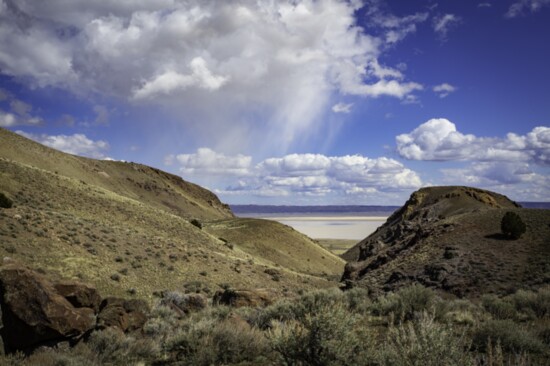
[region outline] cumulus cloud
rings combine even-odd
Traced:
[[[181,166],[181,173],[186,174],[217,175],[230,175],[245,176],[249,174],[252,158],[248,156],[241,155],[229,156],[216,152],[208,148],[199,148],[195,154],[180,154],[173,157],[169,157],[165,162],[171,164],[175,159]]]
[[[514,18],[523,15],[528,11],[532,13],[539,11],[543,7],[550,5],[550,0],[520,0],[511,5],[504,17],[510,18]]]
[[[433,28],[434,30],[442,40],[446,40],[449,31],[454,28],[460,24],[462,20],[459,16],[452,14],[445,14],[434,17],[433,24]]]
[[[305,133],[320,127],[320,116],[330,110],[331,98],[336,94],[376,97],[386,96],[404,99],[413,92],[422,89],[422,85],[406,78],[400,70],[380,62],[386,45],[395,43],[415,30],[415,25],[426,20],[427,14],[421,13],[401,18],[385,16],[375,21],[387,31],[383,36],[369,35],[357,23],[356,12],[362,5],[360,1],[314,0],[280,1],[275,2],[247,0],[221,2],[213,0],[108,1],[62,0],[36,1],[1,1],[0,18],[0,67],[3,73],[35,86],[56,86],[79,94],[116,96],[137,104],[151,103],[174,109],[182,122],[190,125],[199,120],[210,128],[209,140],[227,140],[218,127],[230,123],[242,132],[255,130],[258,119],[262,121],[262,133],[272,145],[283,149]]]
[[[95,141],[90,139],[83,134],[63,135],[57,135],[35,134],[28,133],[18,130],[17,133],[23,136],[55,149],[71,154],[89,157],[98,159],[102,159],[106,158],[105,152],[109,149],[109,144],[106,142],[101,140]]]
[[[455,124],[444,118],[428,120],[409,133],[396,136],[397,150],[400,156],[412,160],[457,161],[497,161],[530,162],[545,166],[550,165],[550,128],[542,126],[535,128],[524,136],[513,133],[508,133],[505,138],[491,137],[480,137],[470,134],[464,134],[458,131]]]
[[[546,201],[550,195],[550,177],[536,172],[528,163],[520,162],[477,162],[463,168],[442,169],[444,183],[470,185],[492,189],[519,200],[524,200],[528,201],[537,200]]]
[[[443,98],[447,97],[450,93],[455,92],[457,88],[447,83],[444,83],[433,87],[433,91],[441,98]]]
[[[417,173],[407,168],[396,160],[384,157],[373,159],[359,155],[327,156],[320,154],[293,154],[266,159],[252,166],[250,157],[241,155],[229,156],[215,152],[207,148],[203,148],[192,154],[182,154],[169,158],[168,162],[177,162],[180,166],[180,171],[185,177],[192,175],[203,177],[208,176],[236,176],[239,180],[230,182],[224,189],[218,189],[218,193],[233,195],[242,194],[264,196],[293,196],[361,195],[395,191],[404,191],[418,188],[423,183]]]
[[[332,107],[332,111],[335,113],[346,113],[346,114],[351,112],[351,108],[353,107],[353,103],[345,104],[347,103],[337,103]]]

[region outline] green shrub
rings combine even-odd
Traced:
[[[386,338],[386,342],[383,346],[379,356],[379,362],[381,365],[402,366],[436,366],[441,365],[452,366],[473,365],[473,361],[467,350],[468,346],[462,337],[458,337],[453,334],[453,330],[450,326],[437,323],[433,315],[424,312],[416,320],[400,324],[398,327],[390,327],[389,331]]]
[[[13,201],[7,197],[4,193],[0,192],[0,208],[11,208],[13,205]]]
[[[433,310],[438,299],[433,291],[418,284],[415,284],[401,289],[395,293],[391,293],[385,296],[378,298],[371,308],[374,315],[386,316],[391,314],[395,315],[395,320],[409,320],[413,318],[415,314],[425,311]]]
[[[481,301],[482,305],[485,310],[489,313],[496,319],[513,319],[517,318],[517,314],[515,306],[511,303],[503,299],[498,298],[496,295],[483,295]]]
[[[203,227],[201,222],[197,219],[191,219],[189,222],[193,225],[200,229],[202,229],[202,227]]]
[[[236,364],[242,363],[263,364],[267,362],[271,352],[266,339],[258,329],[252,328],[242,321],[231,321],[227,320],[219,322],[208,317],[199,320],[191,319],[180,326],[179,330],[166,342],[166,350],[171,354],[171,358],[179,365],[196,365],[200,366]]]
[[[514,294],[507,297],[507,300],[514,304],[515,307],[518,311],[530,316],[541,318],[550,317],[550,286],[539,288],[537,292],[523,290],[519,290]]]
[[[113,364],[117,365],[128,364],[132,364],[141,361],[154,360],[158,358],[160,351],[157,344],[149,339],[137,339],[120,333],[119,331],[108,328],[102,331],[97,331],[92,333],[87,343],[88,348],[95,354],[100,364]]]
[[[546,346],[534,335],[511,320],[507,319],[503,320],[490,320],[480,325],[480,327],[474,331],[473,337],[473,341],[476,348],[482,351],[486,351],[489,340],[493,342],[499,342],[504,351],[518,353],[527,352],[538,353],[542,353],[546,350]]]
[[[308,312],[302,319],[280,323],[274,326],[269,334],[272,348],[279,354],[281,362],[286,365],[355,365],[360,364],[367,365],[375,359],[375,332],[367,327],[367,325],[359,315],[350,313],[344,303],[338,303],[334,305],[325,304],[318,307],[315,312]]]
[[[502,233],[508,236],[513,239],[519,239],[526,231],[526,226],[519,215],[513,212],[506,212],[504,216],[501,221],[501,229]]]

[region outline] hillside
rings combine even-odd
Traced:
[[[209,293],[227,285],[238,288],[272,288],[280,293],[331,286],[326,276],[333,278],[343,270],[343,262],[304,236],[297,235],[291,228],[267,221],[254,224],[256,234],[268,229],[271,234],[258,243],[274,248],[281,248],[280,254],[262,256],[246,238],[248,234],[238,235],[229,243],[220,240],[217,232],[208,230],[211,221],[230,220],[234,225],[242,221],[245,227],[248,220],[234,217],[228,206],[220,202],[213,193],[173,175],[139,164],[88,159],[67,154],[48,148],[0,128],[0,191],[14,201],[14,207],[0,210],[0,256],[9,256],[51,275],[79,279],[97,286],[102,295],[133,296],[150,300],[159,291],[176,289]],[[298,266],[289,262],[287,257],[301,258],[297,248],[310,248],[306,251],[311,257],[310,266]],[[196,218],[203,223],[204,231],[189,222]]]
[[[536,288],[550,281],[550,210],[520,208],[518,204],[497,193],[466,187],[428,187],[413,193],[405,205],[391,216],[383,226],[343,255],[348,262],[342,280],[348,283],[377,290],[393,290],[417,281],[426,286],[441,289],[459,296],[474,297],[482,293],[494,293],[505,294],[519,288]],[[519,240],[509,240],[500,235],[500,222],[504,214],[509,211],[517,212],[527,225],[527,231]]]

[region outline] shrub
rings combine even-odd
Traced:
[[[301,320],[289,321],[277,325],[268,333],[272,348],[278,353],[283,364],[290,365],[344,365],[369,364],[374,358],[375,333],[365,325],[361,317],[356,314],[351,314],[343,302],[335,305],[323,305],[314,312],[308,312]]]
[[[499,298],[494,295],[484,295],[481,300],[483,308],[488,312],[496,319],[516,319],[517,315],[516,309],[513,304],[509,302]]]
[[[170,339],[166,343],[166,348],[172,355],[178,365],[202,365],[206,366],[213,365],[246,363],[257,364],[265,364],[271,353],[266,339],[260,331],[250,327],[244,322],[216,321],[210,318],[203,318],[198,321],[195,319],[191,319],[180,326],[179,331]]]
[[[487,321],[474,331],[473,340],[475,347],[484,352],[487,348],[489,340],[493,342],[499,342],[503,350],[510,352],[520,353],[525,352],[541,353],[545,351],[546,347],[538,338],[511,320],[508,319],[504,320],[491,320]]]
[[[502,233],[508,236],[513,239],[519,239],[526,231],[526,226],[519,215],[513,212],[507,212],[504,216],[501,221],[501,229]]]
[[[416,313],[420,313],[434,308],[437,299],[433,290],[424,287],[418,284],[414,284],[411,286],[400,289],[397,293],[391,293],[383,297],[378,298],[371,308],[374,315],[381,315],[386,316],[392,314],[396,316],[395,320],[409,320],[413,318]]]
[[[202,229],[202,223],[197,219],[193,219],[189,221],[191,222],[190,223],[200,229]]]
[[[515,294],[511,295],[507,298],[514,305],[517,310],[529,316],[533,315],[539,318],[550,317],[550,286],[540,288],[537,292],[521,290],[517,291]]]
[[[433,315],[424,312],[419,318],[413,321],[402,324],[397,327],[390,327],[386,341],[380,353],[380,364],[385,365],[399,366],[404,365],[432,366],[443,365],[449,366],[456,365],[472,365],[473,361],[471,357],[465,349],[468,348],[462,337],[457,337],[453,334],[453,330],[450,326],[437,323]]]
[[[11,208],[13,205],[13,201],[7,197],[4,193],[0,192],[0,207],[3,208]]]

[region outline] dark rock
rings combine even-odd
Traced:
[[[231,289],[221,290],[216,292],[213,299],[213,303],[217,305],[226,305],[236,307],[264,307],[273,304],[277,298],[277,294],[274,290],[270,289],[237,290]]]
[[[97,289],[90,285],[68,280],[63,280],[55,283],[55,288],[59,294],[68,300],[74,307],[79,308],[85,307],[93,309],[97,313],[99,309],[101,301],[101,297],[98,292]]]
[[[2,311],[3,327],[0,332],[6,351],[27,350],[46,343],[54,343],[78,337],[92,329],[95,323],[95,313],[93,309],[84,307],[76,308],[64,297],[58,293],[54,285],[42,275],[16,263],[9,263],[0,268],[0,304]]]
[[[138,330],[142,328],[146,321],[149,310],[147,303],[145,301],[137,299],[126,300],[121,298],[110,297],[103,300],[100,306],[100,310],[97,321],[97,328],[102,329],[113,327],[118,329],[124,332],[128,332]]]

